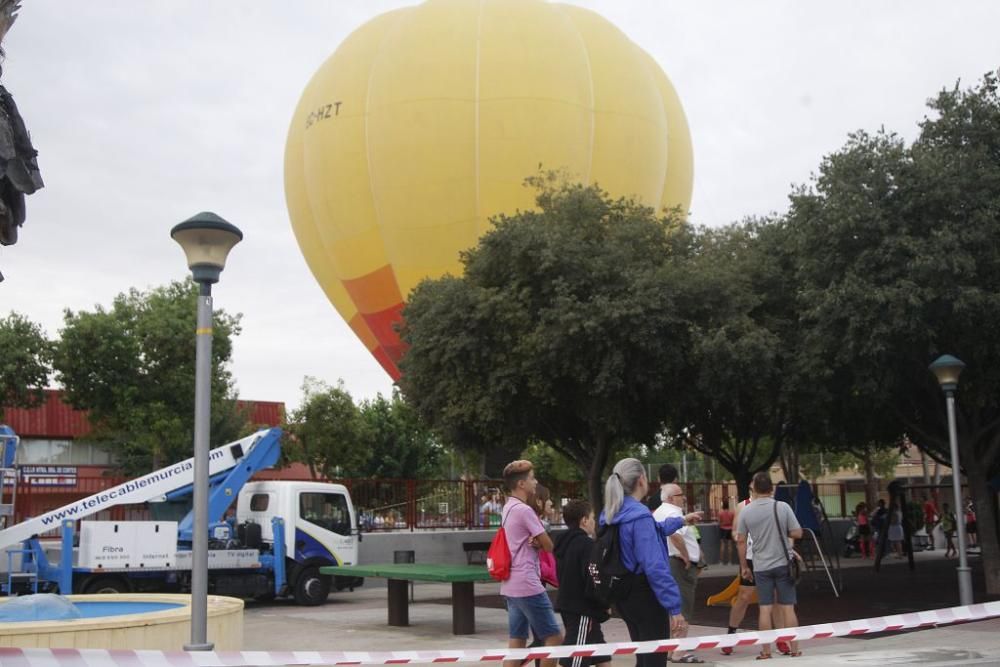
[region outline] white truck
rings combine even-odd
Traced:
[[[209,589],[212,593],[260,599],[290,595],[298,604],[313,605],[324,603],[332,587],[339,589],[359,587],[362,579],[332,578],[319,573],[320,566],[357,564],[359,535],[356,511],[344,485],[296,481],[248,481],[255,472],[276,464],[280,450],[281,430],[273,427],[210,451],[209,534]],[[0,530],[0,551],[4,561],[0,566],[0,592],[12,594],[42,590],[81,593],[190,590],[192,512],[177,521],[93,521],[84,519],[116,505],[147,503],[177,504],[190,496],[193,477],[193,459],[188,459]],[[51,563],[38,535],[57,529],[62,532],[59,559]],[[0,446],[17,442],[8,428],[0,431]],[[236,498],[235,515],[226,516]]]

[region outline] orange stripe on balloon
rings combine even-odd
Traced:
[[[354,279],[343,279],[342,283],[355,305],[362,314],[380,313],[401,304],[403,300],[391,265],[386,265],[376,270]]]

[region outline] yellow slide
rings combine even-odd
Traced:
[[[717,594],[708,597],[707,602],[707,606],[716,606],[731,605],[738,595],[740,587],[740,579],[738,575],[724,590]],[[753,605],[758,603],[756,589],[754,589],[753,596],[751,602]]]

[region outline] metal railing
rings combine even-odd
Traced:
[[[362,530],[373,531],[494,528],[500,525],[500,511],[505,498],[502,481],[494,479],[464,480],[350,479],[331,480],[343,484],[350,491]],[[47,485],[20,478],[17,487],[16,521],[41,514],[125,482],[129,478],[118,475],[100,475],[98,470],[85,470],[82,465],[73,485]],[[687,511],[704,511],[705,521],[716,521],[725,500],[733,509],[739,500],[736,483],[691,481],[680,484],[685,493]],[[823,503],[828,517],[851,517],[857,503],[864,499],[864,489],[858,484],[830,483],[812,485],[813,494]],[[583,482],[543,480],[551,494],[552,510],[546,518],[554,525],[562,524],[561,507],[566,500],[586,496],[586,486]],[[101,520],[130,520],[151,518],[146,505],[124,505],[111,508],[94,517]],[[271,471],[260,476],[273,479],[280,477]],[[886,498],[884,480],[878,491]],[[314,481],[312,477],[302,476],[301,481]],[[659,493],[654,484],[652,494]]]

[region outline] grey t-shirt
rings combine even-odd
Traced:
[[[756,498],[741,510],[737,524],[737,534],[750,535],[753,540],[753,567],[755,571],[771,570],[787,564],[788,531],[801,528],[790,506],[783,502],[777,503],[777,522],[775,520],[774,501],[772,497]],[[781,526],[780,533],[777,523]]]

